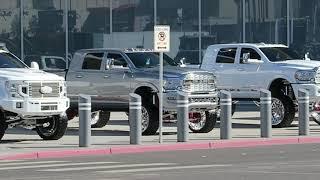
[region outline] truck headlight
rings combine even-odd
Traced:
[[[6,81],[5,84],[5,86],[7,90],[9,93],[13,93],[17,92],[17,84],[10,83],[10,81]]]
[[[5,86],[10,97],[16,98],[17,97],[23,97],[28,96],[28,84],[24,83],[25,82],[15,81],[6,81],[5,84]]]
[[[67,88],[66,81],[64,81],[60,83],[60,92],[62,95],[62,96],[66,97],[67,96],[66,91],[67,93]]]
[[[305,70],[300,70],[296,72],[295,75],[295,79],[299,81],[308,81],[315,82],[316,71],[315,73],[315,71]]]
[[[181,80],[177,78],[169,78],[164,80],[163,88],[166,90],[179,90],[177,89],[181,88],[182,80]]]

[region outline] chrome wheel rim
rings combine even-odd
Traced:
[[[280,100],[276,98],[272,98],[271,108],[272,114],[272,125],[276,125],[280,124],[283,120],[284,119],[285,109],[283,104]]]
[[[99,111],[94,111],[96,112],[92,112],[91,115],[91,125],[93,125],[97,123],[99,119]]]
[[[199,112],[200,116],[200,118],[198,118],[195,120],[189,121],[189,125],[190,129],[197,131],[201,130],[205,125],[206,121],[206,113],[202,111],[203,112]]]
[[[48,137],[54,134],[57,128],[56,124],[56,120],[54,116],[53,118],[48,121],[47,122],[42,124],[43,125],[39,127],[39,132],[40,130],[41,134]]]
[[[141,110],[141,114],[142,126],[141,124],[142,132],[143,132],[147,129],[149,125],[149,121],[150,117],[148,112],[146,108],[142,106]]]

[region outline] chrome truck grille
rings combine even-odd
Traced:
[[[59,82],[52,82],[48,83],[44,82],[31,82],[33,83],[29,83],[29,96],[33,98],[42,98],[55,97],[59,97],[60,95],[60,89]],[[52,92],[50,93],[42,93],[41,91],[41,87],[47,87],[45,86],[52,88]]]
[[[320,84],[320,69],[318,68],[317,72],[316,70],[315,83]]]
[[[214,75],[213,75],[209,73],[190,73],[185,76],[183,83],[183,90],[189,92],[211,92],[216,90],[216,84]]]

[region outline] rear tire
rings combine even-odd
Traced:
[[[280,95],[282,96],[276,96],[272,98],[271,110],[272,112],[272,126],[275,128],[281,128],[290,126],[295,116],[295,107],[294,103],[290,97],[285,95]],[[278,121],[277,119],[278,116]],[[280,119],[279,117],[280,115]]]
[[[4,118],[1,118],[0,121],[0,141],[4,135],[6,130],[8,126],[6,122],[5,123]]]
[[[98,112],[93,112],[91,115],[91,127],[94,128],[101,128],[105,126],[109,122],[110,116],[110,112],[104,111],[96,111]],[[97,120],[94,118],[98,118]]]
[[[68,124],[68,120],[66,117],[54,116],[50,118],[48,118],[42,122],[46,122],[42,125],[49,125],[46,127],[42,126],[38,126],[36,127],[36,131],[40,137],[44,140],[57,140],[63,137],[67,129]]]
[[[198,123],[194,123],[189,121],[189,128],[192,132],[197,133],[207,133],[213,130],[215,125],[218,118],[216,113],[214,112],[204,111],[206,112],[200,112],[201,119]]]

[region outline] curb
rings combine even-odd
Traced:
[[[290,137],[288,138],[273,138],[269,139],[265,138],[249,139],[225,140],[220,140],[200,142],[190,143],[191,142],[182,143],[168,144],[146,145],[132,145],[118,146],[106,148],[100,148],[92,149],[88,148],[84,149],[80,148],[76,149],[44,151],[31,152],[27,153],[21,153],[10,155],[0,156],[0,160],[11,160],[32,159],[55,158],[69,157],[82,156],[107,155],[116,154],[130,154],[148,152],[174,151],[181,150],[189,150],[212,149],[237,148],[253,147],[266,146],[278,145],[299,144],[320,143],[320,137]]]

